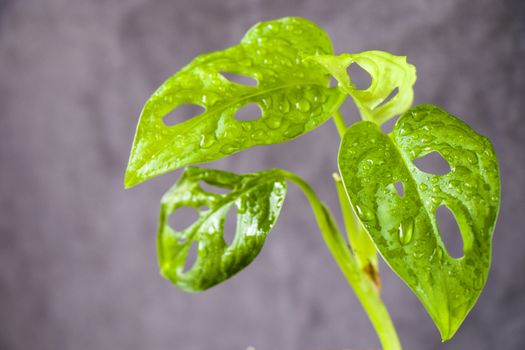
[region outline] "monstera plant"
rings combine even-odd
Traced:
[[[228,279],[248,265],[259,253],[282,208],[288,183],[297,184],[309,201],[327,246],[369,317],[385,350],[401,349],[399,339],[379,292],[378,253],[421,301],[446,341],[453,336],[475,303],[486,281],[491,259],[491,243],[500,201],[500,188],[497,158],[490,141],[460,120],[435,105],[412,106],[416,69],[403,57],[380,51],[335,55],[328,35],[314,23],[300,18],[284,18],[257,24],[249,30],[239,44],[225,50],[200,55],[161,85],[144,106],[137,129],[125,178],[125,186],[130,187],[177,168],[188,166],[180,179],[162,198],[158,231],[158,259],[162,275],[183,290],[192,292],[205,290]],[[320,201],[309,184],[292,172],[276,169],[242,175],[189,165],[216,160],[255,146],[286,142],[315,129],[332,117],[341,137],[338,159],[339,172],[333,175],[344,219],[346,235],[339,228],[327,206]],[[456,258],[448,251],[437,223],[437,209],[446,206],[453,214],[461,231],[463,254]],[[414,164],[417,159],[436,152],[449,164],[449,172],[442,174],[427,173]],[[200,215],[187,229],[177,230],[168,223],[169,215],[184,207],[194,207]],[[175,125],[168,124],[165,117],[184,105],[198,105],[203,111]],[[338,109],[349,96],[356,105],[363,120],[348,127]],[[370,74],[372,84],[364,90],[357,87],[347,68],[354,63]],[[231,243],[224,238],[226,217],[234,208],[237,212],[235,237]],[[261,112],[241,119],[239,111],[248,106],[256,106]],[[380,125],[399,115],[391,133],[383,132]],[[197,245],[197,259],[188,267],[190,247]],[[225,189],[225,194],[207,191],[207,185]],[[251,80],[255,84],[239,83],[239,77]],[[330,86],[332,76],[338,83]]]

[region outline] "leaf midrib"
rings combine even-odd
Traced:
[[[199,218],[192,228],[195,234],[199,230],[203,223],[207,221],[209,218],[220,210],[228,205],[235,205],[235,200],[255,190],[259,187],[269,183],[285,182],[283,177],[276,174],[276,175],[271,174],[263,177],[262,181],[258,181],[254,186],[243,189],[227,194],[223,201],[219,202],[218,206],[215,208],[210,207],[210,211]],[[203,180],[202,178],[197,181]]]
[[[409,164],[412,161],[404,157],[404,153],[401,152],[401,148],[397,143],[395,139],[395,133],[396,129],[395,127],[391,134],[387,135],[388,138],[394,147],[395,150],[398,154],[415,184],[415,188],[417,195],[426,214],[431,222],[434,235],[436,235],[436,230],[435,223],[433,222],[431,213],[429,212],[424,200],[422,194],[419,189],[418,182],[411,172]],[[452,318],[451,317],[450,303],[446,283],[441,283],[441,286],[444,286],[445,290],[446,301],[446,305],[448,320],[448,328],[447,332],[450,332]],[[436,317],[439,317],[439,313],[436,312]],[[439,244],[439,241],[436,242]],[[431,308],[434,310],[434,307]]]
[[[187,121],[181,123],[173,127],[181,127],[177,134],[181,134],[194,126],[194,124],[207,117],[211,114],[216,114],[217,112],[221,112],[230,107],[240,102],[246,101],[255,97],[274,92],[274,91],[283,90],[295,87],[314,86],[326,87],[324,85],[317,83],[310,82],[306,83],[288,84],[244,96],[241,98],[209,110]],[[149,159],[157,157],[161,153],[176,140],[172,138],[169,142],[159,145],[159,147],[147,157],[142,157],[141,159],[147,158]],[[149,162],[144,162],[141,166],[134,171],[137,175]]]

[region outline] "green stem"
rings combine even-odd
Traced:
[[[401,350],[401,346],[396,331],[386,308],[375,289],[372,281],[359,266],[355,258],[350,251],[346,242],[340,232],[329,210],[324,203],[320,202],[310,185],[297,175],[293,173],[282,171],[285,178],[293,182],[302,190],[309,201],[323,237],[336,262],[356,294],[367,314],[378,336],[384,350]]]
[[[336,127],[339,134],[340,138],[343,138],[347,128],[343,117],[338,110],[333,115],[333,119]]]
[[[341,210],[344,221],[348,239],[351,247],[361,269],[369,268],[369,272],[376,272],[379,278],[379,271],[377,255],[377,251],[372,240],[356,216],[350,204],[345,188],[339,175],[334,172],[333,177],[340,202]]]
[[[356,223],[356,219],[349,202],[346,198],[347,198],[346,192],[344,186],[340,177],[337,173],[333,173],[332,176],[336,186],[336,190],[338,195],[341,208],[341,211],[345,226],[347,234],[348,239],[353,249],[355,250],[354,243],[352,242],[356,241],[356,237],[358,234],[358,226]]]

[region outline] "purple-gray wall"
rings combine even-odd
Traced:
[[[379,344],[366,317],[324,245],[304,197],[292,187],[278,223],[258,259],[250,267],[226,283],[201,294],[184,294],[159,276],[156,264],[155,235],[159,198],[181,172],[171,173],[125,192],[122,179],[139,112],[146,98],[168,77],[198,54],[234,45],[254,22],[292,15],[310,18],[329,31],[338,52],[380,49],[407,56],[417,66],[416,103],[435,103],[469,123],[475,130],[491,138],[499,156],[502,178],[502,207],[495,235],[493,265],[486,289],[454,339],[442,345],[434,325],[410,290],[383,264],[384,296],[406,349],[520,350],[525,348],[525,241],[523,217],[525,210],[525,5],[522,0],[414,0],[392,1],[368,0],[194,0],[190,1],[104,0],[0,0],[0,350],[114,349],[244,350],[250,344],[261,350],[379,349]],[[322,198],[336,208],[336,198],[330,175],[335,166],[338,136],[331,122],[288,144],[252,149],[212,165],[241,173],[279,166],[299,173],[312,183]]]

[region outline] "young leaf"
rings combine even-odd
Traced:
[[[179,181],[162,197],[157,249],[161,274],[180,288],[187,291],[202,291],[226,280],[249,264],[259,253],[269,232],[277,219],[286,194],[286,183],[279,170],[270,170],[257,173],[242,175],[216,170],[188,167]],[[199,210],[199,217],[195,223],[181,231],[175,231],[168,223],[169,216],[178,209],[189,206]],[[229,211],[237,207],[237,223],[235,236],[231,244],[227,244],[224,237],[225,221]],[[226,194],[211,193],[202,189],[203,183],[231,190]],[[190,247],[197,243],[197,258],[187,272]]]
[[[284,18],[277,20],[259,23],[249,30],[239,45],[220,51],[201,55],[164,83],[145,104],[136,133],[125,178],[125,187],[130,187],[148,179],[185,165],[215,160],[252,146],[279,143],[289,140],[315,128],[331,116],[345,97],[337,88],[328,88],[329,76],[323,68],[312,62],[304,62],[301,57],[333,53],[332,45],[326,33],[312,22],[298,18]],[[166,126],[162,119],[183,104],[204,106],[205,112],[173,126]],[[244,107],[261,110],[261,115],[239,117],[236,113]],[[257,80],[257,86],[243,84],[243,78]]]
[[[414,66],[408,63],[405,56],[397,56],[381,51],[369,51],[356,54],[343,54],[339,56],[327,55],[320,55],[309,58],[323,66],[339,83],[340,88],[352,97],[358,108],[363,119],[375,122],[380,125],[397,115],[403,113],[412,105],[413,97],[413,86],[416,80],[416,70]],[[360,90],[356,88],[346,70],[352,63],[356,63],[371,75],[371,84],[366,90]],[[397,87],[397,93],[392,96],[395,92]]]
[[[343,181],[352,204],[383,257],[392,268],[408,285],[422,302],[438,327],[444,340],[451,338],[475,303],[485,283],[490,265],[492,235],[499,207],[500,190],[498,166],[495,153],[489,140],[473,131],[469,126],[433,105],[422,105],[410,110],[400,117],[390,135],[384,134],[376,124],[366,121],[356,123],[347,130],[340,149],[338,162]],[[447,251],[439,231],[436,216],[436,208],[445,204],[453,213],[458,223],[464,243],[464,257],[455,259]],[[414,165],[412,161],[434,151],[438,151],[450,165],[450,173],[438,175],[423,172]],[[398,193],[395,187],[396,182],[402,182],[403,194]]]

